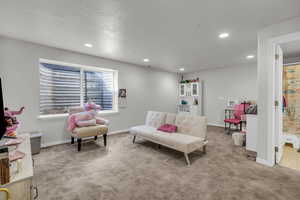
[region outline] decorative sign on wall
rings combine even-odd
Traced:
[[[127,90],[125,89],[119,89],[118,97],[119,97],[118,101],[120,109],[121,108],[125,108],[127,105]]]
[[[127,97],[127,93],[126,89],[119,89],[119,98],[126,98]]]
[[[288,66],[284,67],[283,74],[283,87],[284,103],[283,124],[283,130],[285,133],[294,134],[299,134],[300,132],[300,100],[299,102],[300,96],[300,65],[295,65],[291,66]]]

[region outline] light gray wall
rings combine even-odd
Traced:
[[[147,68],[86,55],[58,49],[21,41],[0,37],[0,75],[3,80],[4,94],[5,104],[12,109],[16,109],[24,105],[26,109],[23,115],[19,117],[21,124],[20,131],[34,131],[38,130],[44,133],[42,144],[55,144],[66,140],[70,137],[66,131],[66,117],[49,119],[38,119],[39,113],[39,66],[38,64],[39,58],[50,59],[59,61],[114,69],[119,70],[119,87],[128,89],[127,108],[120,108],[119,113],[105,117],[111,120],[110,131],[114,131],[126,129],[134,125],[142,124],[147,110],[156,110],[161,111],[176,112],[176,107],[178,100],[178,84],[179,76],[176,74],[147,69]]]
[[[194,73],[184,75],[184,79],[193,79],[199,77],[203,82],[203,92],[204,114],[208,119],[208,123],[212,125],[224,126],[224,109],[226,106],[229,99],[239,100],[243,99],[256,100],[257,96],[257,68],[256,64],[249,64],[236,67],[223,68],[219,69],[208,70],[204,70]]]

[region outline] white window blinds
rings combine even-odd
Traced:
[[[113,102],[112,103],[113,93],[113,72],[100,72],[84,71],[83,84],[84,101],[87,102],[88,100],[92,100],[95,104],[101,105],[103,111],[104,110],[112,110]]]
[[[91,100],[102,107],[102,110],[113,110],[114,72],[110,70],[106,71],[100,71],[86,70],[83,68],[40,62],[40,115],[58,114],[67,113],[69,108],[69,107],[80,106],[89,100]]]

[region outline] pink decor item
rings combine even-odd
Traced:
[[[84,105],[84,110],[87,111],[93,110],[97,111],[101,110],[101,106],[96,104],[93,102],[89,102],[85,104]]]
[[[69,131],[73,131],[77,126],[77,122],[81,121],[85,121],[95,119],[96,113],[97,112],[90,110],[92,111],[88,111],[77,113],[71,114],[68,119],[68,129]]]
[[[22,114],[25,107],[21,107],[18,111],[13,111],[6,107],[5,108],[5,113],[4,111],[5,120],[7,125],[6,130],[6,135],[9,136],[16,136],[16,131],[18,127],[19,123],[16,118],[16,115],[20,115]]]
[[[6,128],[6,135],[9,136],[15,136],[15,131],[17,130],[18,126],[19,125],[15,124]]]
[[[165,132],[172,133],[177,131],[177,126],[170,124],[165,124],[161,126],[157,129],[157,130]]]
[[[96,119],[90,119],[92,120],[77,121],[76,124],[79,128],[80,127],[95,126],[96,124]]]
[[[108,120],[105,119],[100,117],[96,117],[96,124],[103,125],[108,125],[109,121],[108,123]]]
[[[106,125],[108,124],[108,120],[102,118],[97,116],[97,111],[101,110],[101,106],[96,104],[92,102],[87,102],[89,103],[84,104],[84,109],[85,111],[83,112],[71,114],[68,119],[68,130],[72,132],[76,127],[84,127],[96,125]]]
[[[68,119],[68,129],[69,131],[73,131],[76,127],[76,116],[77,115],[73,114],[69,116]]]
[[[7,108],[5,108],[5,116],[8,117],[15,117],[15,115],[19,115],[22,114],[22,113],[25,108],[26,107],[22,107],[17,111],[12,111]]]

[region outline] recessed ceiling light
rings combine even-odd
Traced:
[[[249,59],[253,59],[255,56],[253,55],[249,55],[245,58]]]
[[[144,58],[143,60],[144,62],[148,62],[151,61],[147,58]]]
[[[183,71],[186,70],[182,67],[178,69],[181,71]]]
[[[219,34],[219,38],[224,39],[228,37],[229,37],[229,33],[224,32],[224,33]]]
[[[84,46],[91,48],[93,47],[93,45],[89,43],[85,43],[87,44],[84,44]]]

